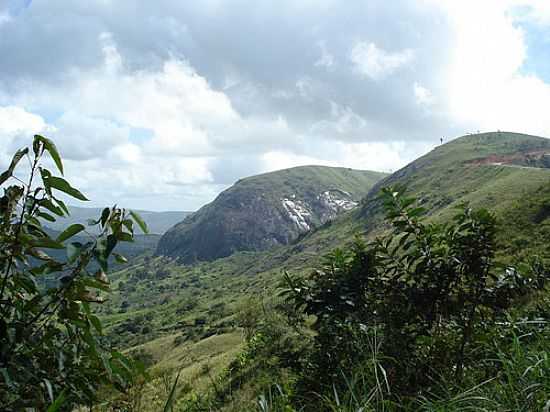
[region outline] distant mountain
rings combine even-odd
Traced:
[[[150,234],[162,234],[177,223],[193,212],[177,211],[157,212],[136,210],[148,225]],[[101,215],[102,208],[89,208],[69,206],[70,216],[64,218],[60,218],[55,222],[44,221],[44,225],[54,230],[60,231],[68,225],[75,223],[81,223],[86,224],[87,220],[92,219],[98,219]]]
[[[262,251],[278,245],[285,245],[295,241],[308,232],[334,219],[343,212],[353,209],[358,205],[360,200],[376,182],[383,178],[385,174],[376,172],[320,166],[302,166],[259,175],[239,180],[236,184],[223,192],[211,203],[205,206],[165,233],[158,245],[157,254],[178,258],[184,262],[206,261],[227,256],[237,251]]]

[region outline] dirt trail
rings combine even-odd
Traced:
[[[507,167],[524,169],[528,169],[545,170],[550,172],[550,169],[542,167],[525,166],[512,164],[508,164],[495,162],[496,163],[484,163],[486,164],[494,166],[500,166]]]

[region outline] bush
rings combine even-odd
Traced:
[[[369,352],[364,350],[366,340],[379,335],[383,370],[393,390],[402,396],[431,391],[435,379],[442,377],[460,382],[463,378],[464,370],[480,361],[479,343],[491,336],[498,323],[507,322],[507,310],[519,299],[544,288],[550,273],[539,260],[535,259],[519,268],[500,266],[494,261],[496,225],[494,217],[485,210],[475,211],[465,206],[452,222],[447,224],[424,224],[420,218],[424,209],[414,206],[414,201],[391,189],[385,189],[382,195],[391,227],[389,233],[368,244],[358,239],[349,250],[337,250],[328,256],[321,271],[316,271],[306,280],[286,278],[287,289],[284,293],[297,311],[314,318],[314,345],[303,372],[307,390],[330,390],[344,371],[351,371],[369,358]]]
[[[102,333],[102,324],[92,311],[92,305],[103,301],[102,292],[109,291],[109,283],[106,275],[108,259],[119,241],[133,241],[134,222],[146,229],[139,216],[118,208],[104,209],[100,218],[89,225],[99,227],[99,235],[75,241],[74,237],[85,229],[85,225],[73,224],[55,236],[41,225],[43,221],[54,221],[70,212],[58,196],[59,192],[79,200],[87,200],[84,195],[61,177],[56,176],[42,165],[43,156],[48,153],[62,176],[63,172],[62,160],[53,142],[42,136],[36,135],[32,147],[19,150],[6,171],[0,175],[0,184],[4,189],[0,204],[0,399],[3,410],[46,409],[50,403],[70,411],[76,404],[90,404],[96,400],[99,385],[110,385],[122,390],[133,380],[136,368],[132,361],[120,353],[107,350],[100,342],[99,337]],[[13,174],[23,158],[29,159],[30,169],[25,182]],[[115,253],[116,260],[123,263],[125,258]]]

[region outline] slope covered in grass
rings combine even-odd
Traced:
[[[544,154],[550,153],[550,140],[526,135],[499,132],[464,136],[437,148],[376,184],[362,201],[359,207],[347,212],[309,232],[298,241],[259,252],[239,252],[224,258],[189,266],[179,264],[175,260],[159,257],[139,261],[133,266],[115,274],[112,279],[115,292],[101,310],[109,333],[121,346],[130,347],[159,339],[178,340],[183,349],[190,351],[204,339],[237,331],[243,325],[238,316],[252,295],[271,301],[283,270],[288,270],[295,274],[307,272],[319,266],[322,255],[351,241],[355,233],[371,238],[387,229],[382,223],[383,212],[377,196],[381,187],[388,185],[407,187],[408,194],[414,196],[427,211],[429,220],[443,222],[456,213],[455,207],[467,201],[475,208],[485,207],[494,212],[499,221],[500,260],[511,261],[516,256],[539,254],[545,257],[550,257],[550,170],[546,166]],[[161,368],[177,365],[179,361],[170,350],[158,351],[155,360]],[[273,184],[284,186],[284,179]]]

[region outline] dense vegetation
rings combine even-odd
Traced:
[[[550,169],[538,168],[524,168],[482,163],[494,153],[502,157],[524,158],[523,153],[550,151],[550,144],[547,139],[517,134],[500,132],[462,137],[441,146],[384,180],[370,191],[359,207],[312,231],[290,245],[275,247],[263,252],[238,252],[222,259],[190,265],[182,265],[171,259],[161,257],[133,260],[134,265],[111,276],[114,293],[108,302],[100,308],[102,316],[117,342],[129,346],[148,342],[146,349],[160,355],[155,360],[160,361],[164,352],[157,349],[167,339],[187,340],[191,343],[197,337],[236,331],[235,315],[249,296],[273,293],[281,273],[287,270],[295,274],[306,273],[319,265],[320,257],[337,247],[347,246],[356,234],[371,240],[388,228],[383,221],[383,205],[376,199],[383,185],[406,185],[408,194],[414,196],[426,210],[425,219],[429,222],[444,222],[450,220],[461,203],[467,200],[473,208],[488,208],[497,218],[498,258],[512,264],[514,259],[524,259],[533,254],[550,255],[550,221],[545,213],[550,191]],[[175,351],[192,350],[190,345],[178,345]],[[205,320],[204,324],[193,326],[196,319]]]
[[[111,387],[123,390],[130,385],[140,371],[139,365],[119,352],[101,342],[102,326],[100,320],[92,311],[92,305],[104,301],[101,291],[108,291],[109,283],[106,273],[112,252],[118,261],[125,262],[126,258],[113,252],[119,242],[132,241],[136,222],[146,231],[146,226],[138,215],[116,207],[104,209],[99,219],[89,223],[89,227],[97,227],[96,235],[89,235],[86,242],[67,241],[87,229],[83,224],[71,224],[54,237],[41,225],[41,220],[52,221],[69,213],[59,193],[81,200],[87,200],[84,195],[61,177],[53,175],[42,163],[45,152],[49,154],[59,172],[63,174],[62,160],[54,144],[47,138],[36,135],[32,147],[19,150],[6,171],[0,175],[0,184],[9,183],[0,199],[0,356],[0,399],[3,410],[69,410],[76,405],[91,404],[97,400],[100,387]],[[15,172],[21,160],[30,161],[25,182]],[[66,250],[66,259],[56,261],[46,250]],[[89,272],[92,260],[96,262],[93,272]]]
[[[93,410],[277,411],[462,410],[542,410],[549,403],[550,381],[548,289],[550,246],[550,176],[545,155],[550,145],[545,139],[507,133],[463,137],[440,147],[374,186],[358,208],[320,226],[291,243],[261,252],[239,252],[215,261],[183,265],[173,259],[146,253],[133,259],[108,277],[114,293],[92,313],[92,303],[68,292],[82,281],[87,291],[105,276],[107,238],[122,230],[121,240],[128,240],[131,233],[116,209],[107,209],[90,244],[79,252],[91,251],[88,272],[82,268],[66,290],[61,281],[82,258],[58,259],[55,248],[44,261],[35,256],[16,270],[37,281],[37,287],[17,296],[32,302],[17,308],[39,314],[53,296],[69,303],[78,315],[49,312],[45,328],[55,328],[53,343],[73,328],[81,328],[78,361],[61,371],[50,341],[34,346],[28,343],[26,356],[39,356],[33,365],[46,371],[29,379],[27,387],[12,377],[26,376],[4,368],[1,398],[11,396],[12,405],[31,405],[41,409],[61,398],[64,406],[100,402]],[[79,225],[70,230],[71,240],[45,229],[35,229],[45,217],[19,227],[20,209],[15,207],[5,231],[6,250],[19,251],[18,229],[72,250],[83,243]],[[49,263],[60,270],[44,274],[55,281],[49,291],[40,281],[43,275],[32,271]],[[43,188],[73,192],[71,186],[52,186],[47,173]],[[36,195],[26,185],[20,188],[32,204]],[[43,190],[55,208],[66,212],[53,195]],[[21,254],[53,245],[46,245],[21,248]],[[49,140],[40,153],[57,150]],[[90,349],[89,336],[93,337],[99,359]],[[147,367],[147,374],[136,375],[140,362]],[[28,372],[29,364],[20,360],[14,364]],[[25,336],[35,339],[31,324]],[[2,176],[11,177],[15,165]],[[107,389],[114,384],[122,393]],[[41,210],[53,218],[54,211]]]
[[[550,333],[547,289],[550,273],[543,260],[535,256],[517,267],[500,264],[495,258],[497,247],[496,220],[489,212],[464,206],[451,223],[441,224],[424,223],[420,217],[424,210],[398,192],[385,189],[386,220],[393,226],[391,231],[367,244],[359,238],[349,249],[336,250],[327,256],[322,269],[304,278],[287,275],[282,293],[284,299],[259,316],[252,307],[243,311],[240,320],[246,334],[246,347],[214,386],[210,396],[187,403],[183,410],[255,410],[254,402],[242,394],[257,395],[260,410],[275,411],[464,410],[535,411],[547,406],[550,387],[550,359],[546,350]]]

